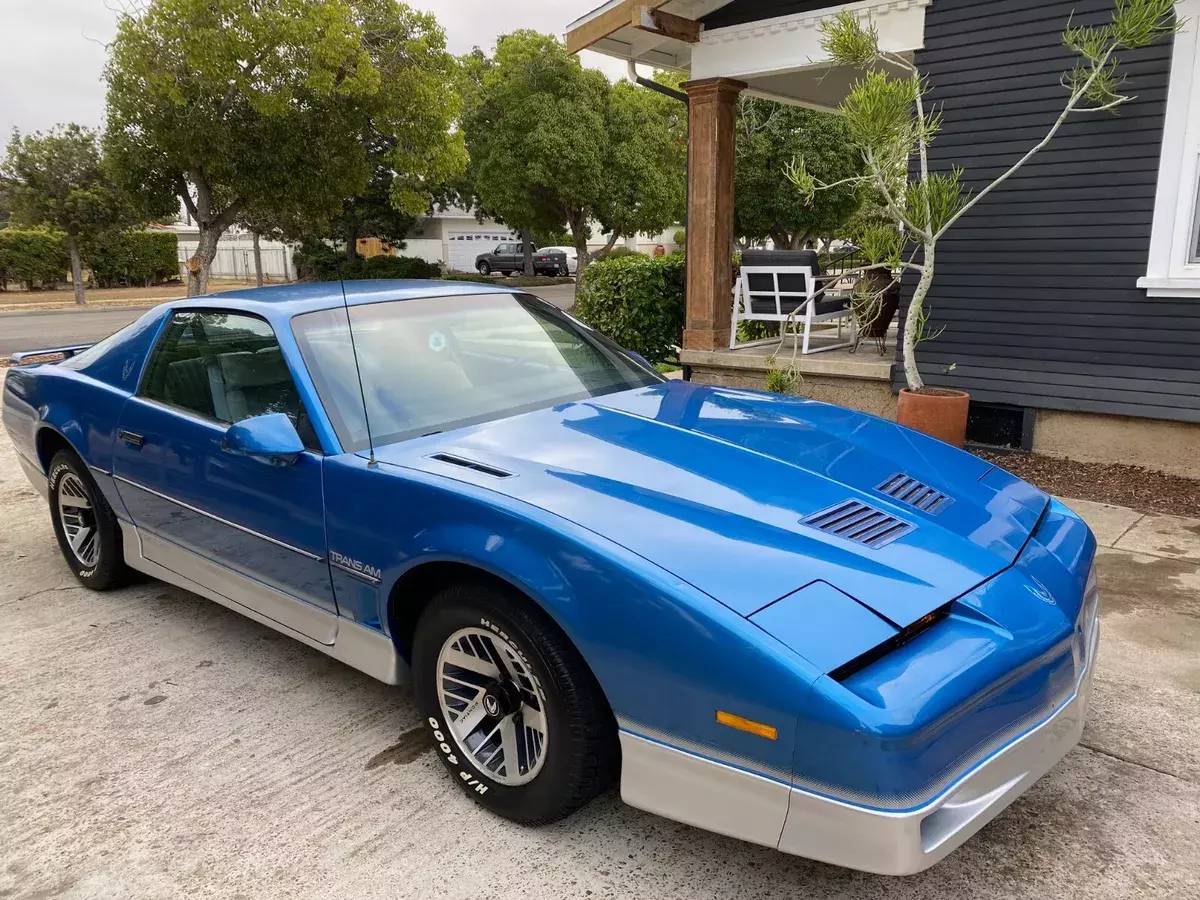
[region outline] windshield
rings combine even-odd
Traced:
[[[530,295],[486,294],[384,302],[349,307],[355,347],[351,348],[346,309],[342,307],[296,316],[292,328],[321,400],[346,451],[356,452],[370,446],[363,410],[364,395],[373,442],[378,446],[569,402],[658,383],[662,377],[600,335],[578,323],[548,303]]]

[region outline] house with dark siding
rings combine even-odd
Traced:
[[[1126,92],[1136,97],[1116,112],[1074,115],[1047,149],[968,214],[939,243],[936,277],[928,301],[938,338],[919,347],[919,365],[927,383],[970,391],[973,418],[1017,446],[1075,458],[1138,463],[1183,474],[1200,474],[1200,46],[1200,0],[1180,0],[1176,11],[1184,26],[1173,38],[1122,56]],[[864,0],[840,5],[811,0],[613,0],[573,24],[567,36],[570,49],[588,48],[647,66],[688,71],[690,136],[687,324],[682,358],[694,378],[730,384],[761,384],[764,366],[729,352],[734,104],[742,93],[823,109],[835,109],[859,73],[834,67],[820,46],[820,22],[843,8],[872,19],[884,49],[907,55],[930,80],[931,98],[944,111],[944,125],[930,152],[933,168],[964,167],[966,187],[979,189],[1000,174],[1043,136],[1066,102],[1060,77],[1075,64],[1061,37],[1066,24],[1104,24],[1115,0]],[[887,414],[904,373],[890,356],[870,369],[865,358],[830,355],[801,365],[811,394]]]

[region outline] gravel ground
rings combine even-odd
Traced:
[[[1052,494],[1129,507],[1144,512],[1154,512],[1170,515],[1200,518],[1200,480],[1166,474],[1130,465],[1080,462],[1039,455],[1001,451],[975,450],[976,455],[1006,469],[1019,477]]]
[[[560,824],[539,830],[515,826],[489,815],[462,795],[427,748],[409,691],[389,688],[204,599],[152,581],[102,595],[78,587],[54,545],[46,506],[24,480],[7,439],[0,434],[0,501],[7,515],[0,543],[0,896],[8,900],[125,900],[323,898],[362,900],[403,898],[561,900],[592,897],[638,900],[821,900],[825,898],[892,900],[1194,899],[1200,895],[1200,545],[1182,523],[1168,551],[1184,558],[1103,551],[1103,634],[1093,706],[1082,745],[965,846],[923,875],[894,880],[830,867],[704,832],[631,809],[612,792]],[[1160,529],[1150,522],[1140,545],[1153,552]],[[1125,518],[1106,529],[1130,540]]]

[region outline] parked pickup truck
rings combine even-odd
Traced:
[[[479,255],[476,260],[476,270],[484,276],[492,273],[511,274],[520,274],[524,269],[524,259],[521,242],[499,243],[491,252]],[[534,251],[533,258],[535,274],[541,275],[562,276],[568,275],[569,269],[566,255],[561,252]]]

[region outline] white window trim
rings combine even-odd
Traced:
[[[1200,0],[1179,0],[1175,12],[1186,25],[1175,35],[1166,108],[1162,150],[1155,202],[1147,274],[1136,282],[1151,297],[1200,297],[1200,262],[1192,262],[1200,193],[1200,79]]]

